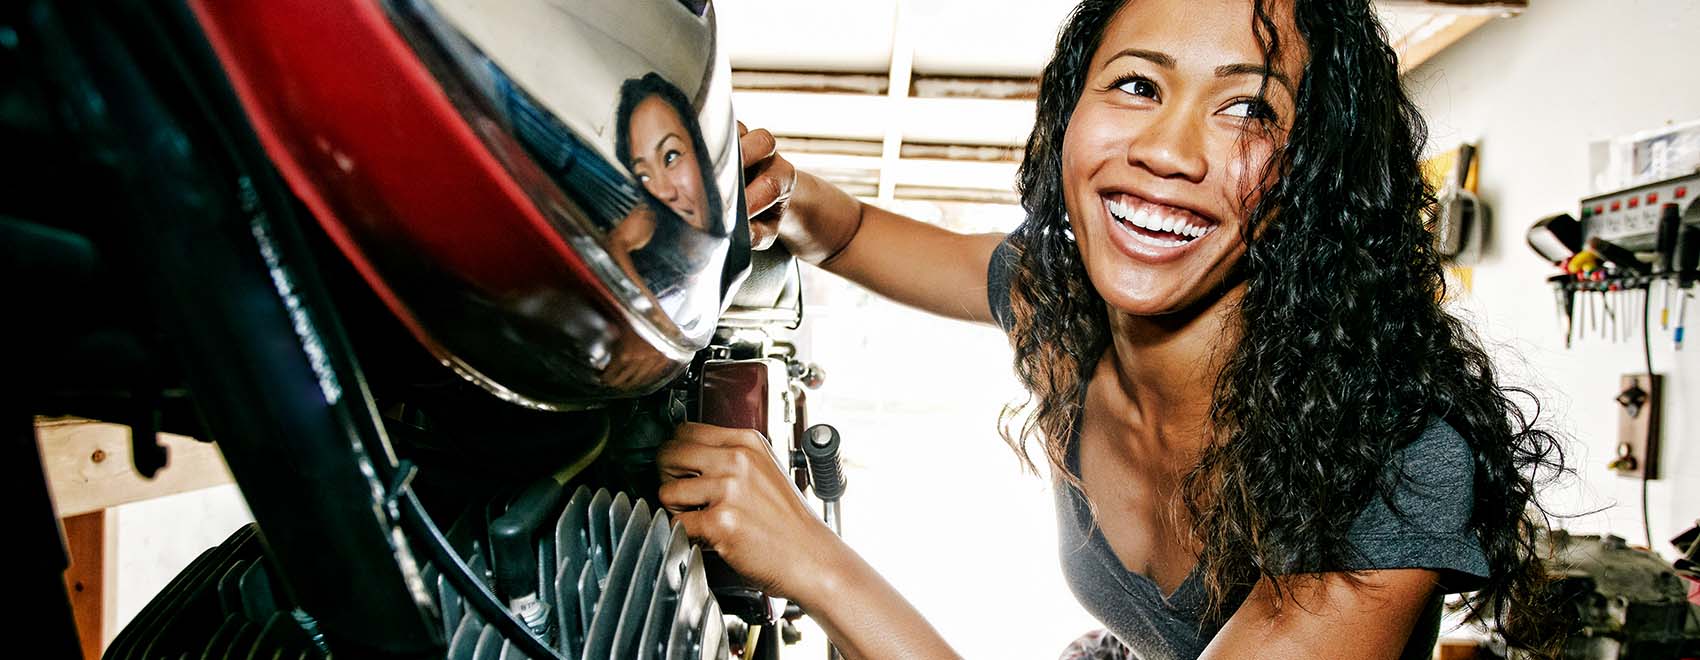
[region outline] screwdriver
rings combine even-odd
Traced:
[[[1700,231],[1693,224],[1681,228],[1675,251],[1674,270],[1675,284],[1682,290],[1678,305],[1677,326],[1673,337],[1676,349],[1680,350],[1684,339],[1686,303],[1691,294],[1686,288],[1691,285],[1700,269]]]
[[[1573,314],[1575,293],[1565,285],[1566,276],[1559,276],[1551,280],[1555,296],[1555,304],[1559,318],[1560,328],[1563,332],[1565,349],[1570,349],[1575,321]]]
[[[1677,203],[1665,203],[1661,209],[1661,216],[1657,227],[1656,242],[1659,272],[1667,275],[1668,279],[1661,280],[1661,329],[1669,329],[1669,312],[1672,283],[1668,278],[1668,274],[1672,273],[1678,245],[1678,234],[1681,227],[1681,212]]]

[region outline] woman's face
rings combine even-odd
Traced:
[[[1133,315],[1162,315],[1190,308],[1217,289],[1246,250],[1241,232],[1259,190],[1265,187],[1263,165],[1283,139],[1290,124],[1303,58],[1283,2],[1269,8],[1281,28],[1282,60],[1273,63],[1263,101],[1257,98],[1265,73],[1263,50],[1252,32],[1253,16],[1250,0],[1131,0],[1112,20],[1088,66],[1084,88],[1064,137],[1061,172],[1071,225],[1093,286],[1114,309]]]
[[[656,95],[639,102],[632,112],[629,127],[631,153],[627,155],[634,173],[650,194],[660,200],[685,221],[695,227],[706,231],[710,220],[702,173],[687,126],[669,104]]]

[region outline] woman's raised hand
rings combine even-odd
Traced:
[[[838,254],[849,242],[859,228],[860,204],[853,197],[806,173],[800,172],[778,152],[775,137],[765,129],[750,130],[739,122],[742,163],[745,171],[746,197],[753,248],[766,250],[777,238],[794,255],[809,263],[820,264]]]
[[[766,439],[756,431],[686,423],[658,453],[662,482],[658,498],[692,537],[718,553],[736,572],[765,592],[794,600],[809,599],[834,581],[831,572],[845,565],[840,559],[849,548],[814,515],[774,457]]]

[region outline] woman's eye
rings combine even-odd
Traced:
[[[651,179],[650,174],[638,174],[637,178],[640,184],[647,184]]]
[[[1137,77],[1118,82],[1116,87],[1127,94],[1155,99],[1158,97],[1158,91],[1156,86],[1151,80],[1141,77]]]
[[[669,150],[664,154],[663,159],[664,165],[670,166],[681,157],[682,154],[677,150]]]
[[[1235,102],[1223,109],[1222,114],[1247,120],[1268,121],[1273,121],[1277,118],[1272,107],[1265,102],[1255,99],[1244,99]]]

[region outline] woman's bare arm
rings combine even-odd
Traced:
[[[742,145],[748,178],[746,196],[757,246],[771,241],[774,234],[799,257],[898,302],[950,318],[989,323],[994,321],[987,301],[986,278],[991,254],[1002,239],[1002,234],[960,234],[864,203],[817,177],[796,170],[775,151],[774,137],[761,129],[744,133]]]
[[[718,553],[734,570],[761,590],[793,600],[822,626],[846,658],[946,659],[958,657],[927,620],[869,565],[812,513],[771,452],[766,439],[755,431],[685,423],[657,455],[663,481],[657,497],[692,537]]]
[[[1359,660],[1398,659],[1437,586],[1437,573],[1423,568],[1367,571],[1354,582],[1345,574],[1323,574],[1317,582],[1299,581],[1277,602],[1267,581],[1258,585],[1202,654],[1201,660],[1256,658],[1267,660],[1317,660],[1324,659]]]
[[[849,660],[899,658],[923,660],[961,658],[931,625],[898,591],[851,549],[844,545],[836,569],[822,575],[822,584],[797,602],[824,630],[841,654]]]

